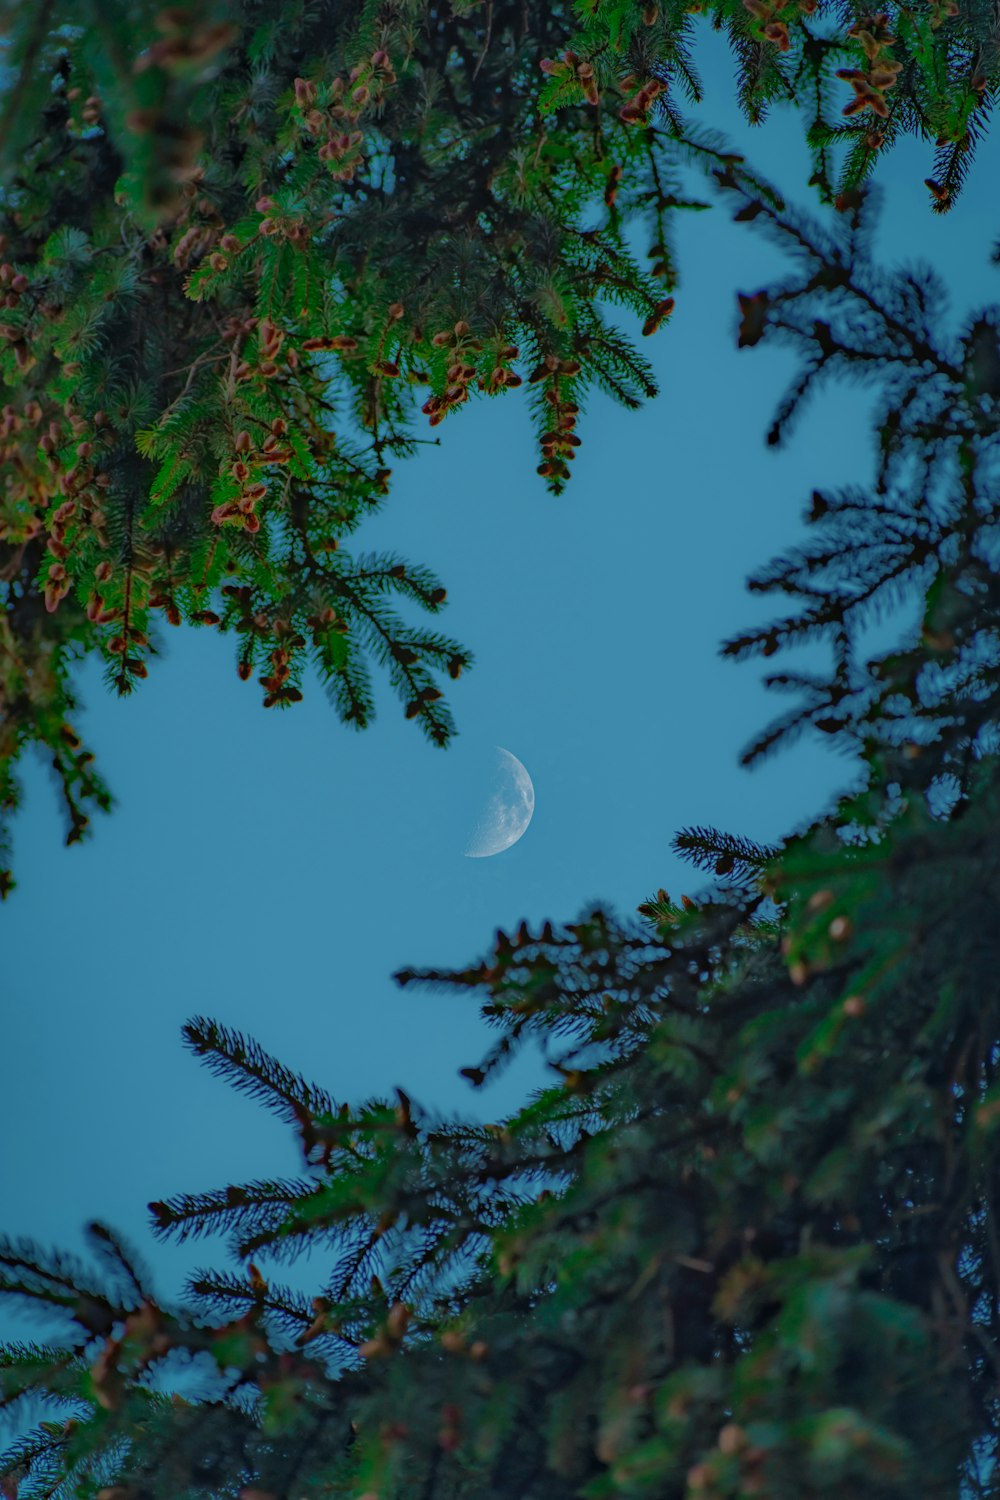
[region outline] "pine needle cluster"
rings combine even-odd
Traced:
[[[704,93],[694,54],[699,30],[706,22],[726,36],[736,67],[736,95],[746,120],[759,125],[775,107],[789,106],[799,113],[813,160],[813,183],[828,202],[862,183],[898,142],[910,136],[935,142],[931,176],[924,180],[934,212],[947,212],[962,189],[996,101],[1000,77],[995,9],[988,3],[930,0],[887,5],[878,11],[855,0],[665,0],[582,0],[576,7],[582,26],[567,52],[547,65],[553,76],[545,97],[548,105],[584,98],[595,104],[612,81],[620,81],[627,94],[618,116],[635,129],[645,126],[656,112],[665,112],[680,124],[679,103],[700,104]],[[622,61],[632,70],[622,79]]]

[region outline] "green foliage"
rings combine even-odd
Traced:
[[[595,105],[615,90],[619,118],[638,132],[659,112],[677,122],[677,96],[700,103],[703,89],[691,54],[699,28],[707,21],[727,36],[737,67],[737,96],[749,122],[759,125],[774,106],[789,105],[800,112],[813,159],[813,182],[828,201],[858,186],[901,138],[936,139],[933,173],[925,182],[937,213],[950,209],[966,178],[996,98],[1000,72],[995,43],[995,19],[989,4],[933,0],[918,5],[890,4],[877,13],[853,0],[841,5],[825,0],[663,0],[576,0],[580,29],[563,55],[545,62],[551,78],[542,97],[543,107],[552,110],[583,99]]]
[[[478,1089],[527,1046],[544,1050],[554,1081],[498,1124],[441,1121],[407,1096],[339,1103],[238,1033],[198,1016],[185,1042],[212,1070],[274,1112],[299,1138],[302,1172],[152,1203],[159,1235],[228,1235],[234,1265],[196,1273],[177,1307],[159,1301],[143,1268],[106,1225],[89,1228],[96,1268],[9,1238],[0,1243],[0,1293],[57,1321],[49,1339],[0,1350],[0,1407],[27,1426],[0,1461],[6,1500],[262,1500],[356,1494],[375,1500],[594,1500],[954,1496],[998,1490],[976,1453],[996,1454],[1000,1284],[997,1242],[1000,806],[995,716],[997,599],[994,527],[1000,315],[986,308],[952,338],[940,326],[943,289],[926,271],[883,276],[869,262],[871,164],[903,133],[937,134],[934,205],[953,201],[998,82],[992,12],[979,4],[885,11],[720,0],[704,12],[730,36],[749,118],[786,99],[807,110],[817,186],[838,208],[829,228],[795,215],[718,140],[686,123],[674,98],[699,99],[691,48],[699,10],[624,0],[269,4],[206,11],[43,2],[4,10],[11,75],[0,122],[3,147],[0,492],[0,814],[17,806],[16,757],[32,741],[50,751],[76,839],[109,797],[73,727],[72,666],[96,652],[122,694],[143,680],[159,618],[234,632],[241,678],[258,672],[267,707],[294,704],[314,669],[347,723],[371,720],[376,667],[437,744],[452,732],[436,674],[457,677],[471,658],[457,643],[410,620],[442,608],[445,590],[427,567],[343,545],[387,494],[391,463],[413,452],[417,408],[433,428],[473,396],[529,387],[545,477],[557,491],[569,476],[584,393],[594,384],[632,406],[654,392],[650,368],[607,314],[617,306],[655,333],[672,309],[671,216],[685,207],[682,168],[714,170],[717,190],[794,257],[790,279],[740,298],[739,345],[784,340],[803,362],[769,435],[781,442],[802,402],[832,376],[872,381],[879,457],[872,486],[812,495],[813,538],[752,580],[801,604],[800,611],[728,642],[734,657],[829,641],[831,670],[769,678],[801,701],[746,752],[750,760],[810,727],[841,742],[863,774],[836,806],[775,848],[699,826],[674,841],[716,884],[675,904],[661,889],[630,925],[593,910],[571,925],[503,933],[481,964],[397,976],[477,996],[496,1040],[465,1076]],[[877,612],[922,598],[920,635],[865,661],[863,629]],[[309,1250],[328,1267],[314,1298],[279,1284],[271,1270]],[[656,235],[648,274],[631,249],[637,220]],[[831,122],[841,82],[855,97]]]
[[[540,59],[565,43],[574,22],[566,4],[525,9],[513,0],[473,6],[288,4],[257,1],[194,12],[144,3],[72,7],[50,0],[36,8],[6,7],[9,79],[1,125],[0,382],[5,388],[0,451],[0,580],[6,616],[0,643],[0,814],[16,808],[15,760],[27,743],[47,747],[65,790],[72,839],[86,831],[92,807],[110,804],[72,725],[71,665],[85,655],[100,655],[113,690],[129,694],[148,673],[162,619],[235,633],[240,677],[258,676],[267,708],[295,704],[316,672],[342,719],[360,729],[373,717],[377,669],[430,739],[444,745],[454,728],[438,682],[467,668],[471,653],[413,619],[442,607],[446,591],[432,571],[395,555],[357,556],[348,539],[387,496],[392,467],[446,418],[476,394],[500,396],[526,383],[537,425],[542,475],[557,492],[569,478],[581,401],[594,383],[631,407],[655,392],[650,367],[609,317],[619,307],[651,333],[669,316],[673,275],[667,217],[682,208],[674,124],[637,133],[611,118],[595,136],[590,105],[568,105],[556,119],[539,114]],[[660,246],[651,275],[635,260],[626,231],[645,217]],[[704,163],[721,159],[711,141],[697,149]]]
[[[879,458],[872,486],[814,491],[808,516],[816,538],[751,577],[750,589],[802,600],[802,610],[728,641],[726,654],[772,656],[780,647],[814,639],[830,642],[836,669],[827,677],[787,672],[769,676],[768,685],[806,699],[744,752],[748,763],[810,726],[855,752],[863,751],[875,786],[915,786],[934,800],[963,804],[984,757],[996,751],[995,547],[991,522],[998,453],[997,404],[1000,399],[1000,335],[995,307],[973,314],[956,337],[942,325],[947,290],[927,267],[883,275],[872,266],[868,247],[875,194],[853,194],[831,232],[776,210],[727,173],[719,180],[741,203],[737,218],[751,218],[794,256],[796,275],[741,299],[740,345],[773,338],[792,345],[803,358],[802,372],[780,405],[768,441],[781,442],[802,403],[829,378],[849,373],[879,384],[873,407]],[[858,643],[869,623],[922,596],[924,600],[921,635],[870,661],[858,660]],[[882,802],[858,801],[858,828],[877,829]]]
[[[133,1500],[360,1495],[454,1500],[738,1500],[745,1496],[881,1500],[997,1494],[1000,1265],[995,1226],[998,1186],[1000,779],[989,742],[995,565],[987,490],[995,439],[991,312],[978,315],[953,348],[927,324],[928,278],[877,275],[863,250],[868,205],[854,198],[831,231],[786,213],[730,168],[720,186],[798,258],[802,277],[742,299],[741,342],[792,339],[807,361],[778,429],[822,376],[855,374],[878,381],[879,456],[873,496],[852,490],[844,528],[835,496],[813,506],[820,542],[775,565],[767,580],[805,599],[807,613],[743,638],[731,649],[771,653],[804,632],[831,640],[830,682],[808,681],[804,723],[838,685],[837,722],[865,774],[834,808],[772,849],[706,827],[683,830],[675,845],[718,879],[698,896],[644,902],[641,926],[592,910],[567,926],[499,932],[490,955],[463,970],[402,971],[399,983],[441,986],[477,998],[497,1038],[483,1061],[462,1071],[478,1089],[525,1047],[542,1048],[554,1079],[507,1119],[487,1125],[441,1120],[404,1094],[351,1106],[294,1074],[245,1037],[201,1016],[185,1026],[186,1044],[219,1075],[272,1110],[297,1133],[303,1169],[293,1180],[248,1182],[150,1204],[158,1235],[228,1234],[234,1266],[195,1274],[180,1307],[165,1307],[109,1230],[90,1231],[103,1274],[16,1241],[0,1245],[0,1291],[63,1319],[64,1338],[6,1348],[0,1361],[0,1401],[41,1400],[50,1415],[7,1453],[7,1494]],[[854,623],[903,577],[925,594],[924,633],[912,646],[863,664]],[[308,1249],[326,1266],[312,1299],[282,1285],[270,1270]]]
[[[546,483],[562,490],[579,447],[578,417],[591,386],[632,407],[656,392],[649,364],[610,317],[619,308],[649,336],[669,319],[678,272],[671,241],[676,213],[706,207],[684,189],[682,168],[735,164],[724,143],[682,116],[702,95],[690,48],[704,18],[727,33],[739,65],[738,91],[748,119],[761,121],[774,101],[794,101],[805,110],[821,193],[850,192],[901,134],[937,134],[933,205],[946,209],[968,169],[1000,77],[989,6],[942,0],[874,15],[827,1],[719,0],[707,7],[622,0],[339,3],[322,0],[163,8],[152,0],[1,4],[8,80],[0,116],[0,382],[7,398],[0,421],[0,586],[6,613],[0,644],[0,894],[10,890],[8,818],[18,804],[15,763],[26,744],[44,746],[64,790],[71,841],[85,835],[92,809],[111,802],[72,726],[71,666],[86,654],[103,658],[109,685],[126,695],[147,675],[161,619],[236,633],[239,676],[257,676],[268,708],[295,704],[316,672],[343,720],[360,729],[374,714],[376,668],[432,742],[446,744],[454,727],[438,682],[470,665],[468,650],[413,623],[412,609],[438,610],[446,595],[432,571],[395,557],[357,558],[345,543],[388,492],[392,463],[414,452],[420,418],[434,429],[475,395],[502,396],[527,383]],[[632,251],[637,224],[653,236],[648,270]],[[835,100],[850,86],[854,102],[837,117]]]

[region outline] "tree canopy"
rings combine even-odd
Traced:
[[[444,1120],[403,1093],[355,1105],[292,1073],[246,1037],[199,1015],[184,1028],[189,1049],[295,1131],[303,1158],[297,1179],[238,1183],[149,1205],[159,1235],[228,1234],[233,1268],[196,1273],[181,1305],[158,1300],[146,1273],[106,1225],[89,1230],[100,1271],[10,1239],[0,1250],[0,1289],[63,1320],[62,1338],[7,1347],[0,1370],[5,1405],[42,1400],[50,1414],[7,1452],[8,1495],[102,1497],[456,1497],[779,1497],[995,1495],[1000,1264],[996,1240],[998,1084],[996,650],[992,522],[1000,364],[995,317],[987,310],[950,335],[940,328],[941,289],[929,272],[881,273],[869,259],[872,195],[860,190],[829,228],[778,208],[734,167],[719,169],[722,198],[791,253],[789,278],[742,297],[744,346],[788,338],[802,350],[803,370],[774,422],[780,441],[799,401],[825,378],[855,375],[878,382],[872,413],[880,454],[871,484],[812,495],[814,538],[757,577],[755,586],[801,597],[802,611],[731,641],[729,651],[772,653],[802,634],[829,638],[835,663],[828,679],[776,675],[802,701],[747,753],[759,754],[807,723],[855,745],[863,780],[832,812],[773,849],[705,827],[682,830],[675,843],[714,878],[701,895],[674,903],[662,889],[640,907],[641,925],[595,910],[566,925],[500,932],[488,958],[459,971],[401,972],[400,983],[450,986],[478,996],[497,1042],[465,1075],[476,1089],[532,1040],[546,1047],[555,1080],[511,1117],[489,1126]],[[907,582],[925,597],[921,638],[872,660],[859,653],[865,614]],[[328,1266],[311,1298],[280,1284],[280,1266],[312,1248]]]
[[[995,1496],[1000,1362],[998,898],[996,475],[1000,313],[988,307],[947,328],[944,287],[931,270],[882,271],[869,249],[878,194],[864,179],[903,132],[938,133],[932,205],[951,202],[996,86],[995,18],[976,4],[887,11],[721,4],[705,13],[732,35],[750,117],[787,98],[808,124],[824,217],[795,213],[720,140],[680,118],[674,96],[698,91],[685,48],[700,11],[644,4],[249,5],[234,16],[99,6],[81,18],[46,0],[9,21],[5,196],[2,504],[4,805],[14,807],[13,761],[29,742],[48,746],[62,779],[74,838],[107,794],[72,726],[72,664],[99,651],[119,692],[144,677],[157,617],[237,632],[240,676],[260,671],[267,705],[294,703],[311,660],[349,723],[371,717],[370,663],[386,669],[411,715],[440,743],[452,729],[433,675],[468,665],[464,647],[406,622],[403,604],[439,610],[444,587],[422,566],[341,546],[389,486],[389,462],[412,452],[419,414],[435,425],[471,397],[525,386],[536,406],[543,475],[558,490],[569,476],[585,390],[596,383],[630,403],[653,391],[648,368],[608,312],[619,303],[651,334],[668,319],[676,275],[668,238],[686,164],[703,168],[707,193],[790,254],[788,277],[739,295],[739,345],[791,344],[800,366],[768,436],[784,442],[802,403],[842,377],[868,382],[877,461],[869,482],[812,492],[809,538],[750,580],[791,611],[728,642],[729,654],[772,656],[801,639],[829,643],[830,670],[771,675],[795,705],[744,752],[752,760],[811,727],[851,752],[859,780],[832,810],[772,848],[708,826],[680,830],[675,845],[712,879],[695,898],[652,894],[629,921],[592,909],[572,923],[500,932],[484,961],[396,976],[475,995],[497,1040],[464,1074],[478,1090],[524,1046],[542,1047],[554,1079],[509,1118],[487,1125],[448,1120],[406,1095],[344,1102],[204,1014],[184,1027],[189,1050],[296,1133],[301,1173],[151,1203],[159,1236],[229,1235],[231,1265],[203,1271],[170,1303],[109,1225],[89,1227],[95,1265],[9,1237],[0,1242],[0,1301],[31,1305],[58,1326],[48,1337],[0,1348],[0,1407],[23,1427],[0,1461],[6,1500],[296,1500],[319,1495],[384,1500],[705,1500]],[[920,630],[871,656],[865,625],[904,600],[920,601]],[[280,1284],[280,1266],[313,1248],[323,1257],[314,1296]],[[648,273],[633,254],[634,226],[651,220],[656,240]]]
[[[705,22],[726,32],[738,63],[739,102],[754,122],[780,101],[801,110],[821,195],[843,201],[907,133],[937,140],[930,203],[942,211],[957,193],[1000,79],[991,7],[947,0],[870,15],[856,4],[685,3],[378,0],[346,4],[269,0],[194,10],[101,0],[79,7],[43,0],[37,6],[4,5],[8,79],[0,121],[0,380],[6,389],[0,451],[0,705],[0,892],[10,890],[9,819],[18,802],[17,759],[32,744],[52,759],[74,842],[112,798],[75,726],[74,665],[95,655],[115,692],[130,693],[148,672],[164,620],[234,633],[239,676],[257,676],[267,708],[294,704],[316,672],[343,720],[360,729],[373,715],[372,669],[386,673],[407,714],[439,745],[454,729],[441,686],[471,664],[471,650],[432,627],[446,594],[431,566],[396,555],[354,553],[349,539],[389,492],[392,467],[471,397],[525,390],[534,414],[540,472],[555,492],[569,480],[586,393],[596,386],[630,406],[655,393],[651,369],[616,315],[650,335],[669,320],[678,273],[671,241],[676,213],[705,204],[686,187],[685,168],[724,168],[734,155],[713,131],[681,112],[701,99],[690,47]],[[651,237],[648,264],[635,255],[636,234]]]

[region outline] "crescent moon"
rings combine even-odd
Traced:
[[[534,788],[529,774],[523,764],[506,749],[497,746],[497,755],[494,787],[486,806],[475,826],[468,846],[464,852],[466,857],[477,858],[492,856],[509,848],[522,837],[532,818],[535,802]]]

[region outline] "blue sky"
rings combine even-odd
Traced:
[[[18,890],[2,910],[5,1068],[0,1187],[5,1230],[71,1246],[88,1217],[112,1220],[150,1252],[146,1200],[297,1169],[294,1144],[274,1120],[215,1080],[179,1046],[180,1023],[199,1012],[240,1028],[343,1099],[388,1092],[397,1083],[437,1110],[496,1117],[515,1107],[541,1072],[526,1062],[484,1095],[473,1095],[456,1070],[479,1059],[489,1035],[469,1001],[394,987],[390,973],[402,966],[464,964],[485,952],[497,925],[573,918],[594,899],[628,914],[660,884],[675,895],[698,890],[702,878],[669,851],[674,831],[700,821],[769,841],[818,811],[853,775],[850,764],[806,740],[750,773],[738,767],[738,751],[780,706],[761,689],[761,666],[720,661],[719,641],[773,609],[745,594],[745,576],[796,539],[811,487],[867,478],[870,460],[863,391],[846,391],[809,410],[787,451],[766,450],[762,435],[794,362],[780,351],[735,349],[735,291],[751,291],[783,270],[779,252],[721,209],[688,217],[678,228],[682,283],[671,325],[647,345],[662,385],[660,399],[634,414],[595,398],[581,427],[584,443],[567,494],[553,500],[538,477],[524,399],[468,407],[441,429],[442,441],[398,468],[386,509],[361,531],[358,549],[394,548],[435,568],[450,592],[442,627],[476,652],[476,668],[448,689],[461,737],[446,753],[429,747],[386,692],[374,727],[359,736],[341,726],[318,685],[289,713],[263,712],[258,687],[237,681],[234,644],[208,629],[164,631],[165,652],[133,701],[109,699],[96,669],[81,674],[82,725],[119,802],[85,846],[63,850],[61,821],[44,766],[26,767],[26,806],[15,827]],[[891,156],[880,245],[887,259],[926,257],[962,292],[957,311],[997,299],[986,188],[1000,167],[995,141],[977,165],[966,200],[943,219],[926,207],[930,150],[910,144]],[[527,766],[537,792],[534,819],[520,843],[492,859],[464,859],[469,799],[498,743]],[[741,127],[731,102],[730,65],[717,38],[706,38],[707,118],[722,124],[756,164],[798,202],[809,202],[797,121],[781,116],[756,133]],[[169,1287],[182,1269],[212,1257],[203,1247],[150,1254]]]

